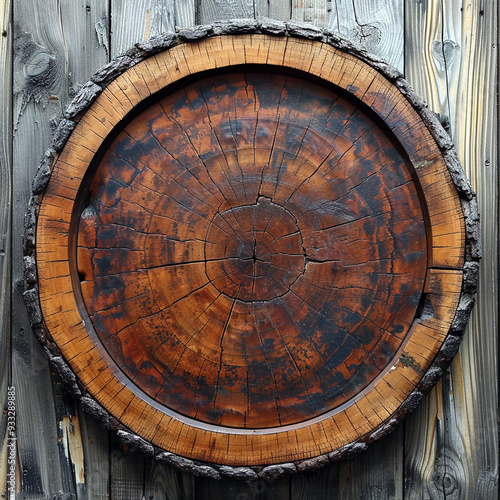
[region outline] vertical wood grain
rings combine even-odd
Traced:
[[[163,32],[172,32],[177,27],[191,26],[195,24],[196,0],[136,0],[124,2],[120,0],[111,0],[112,21],[111,26],[112,33],[111,40],[111,56],[114,58],[122,54],[136,43],[144,41],[153,36]]]
[[[197,9],[200,17],[197,20],[197,24],[207,24],[218,20],[242,18],[252,18],[256,17],[256,14],[253,0],[197,0]]]
[[[11,1],[5,1],[0,4],[0,28],[1,32],[0,43],[0,66],[3,70],[0,77],[1,81],[0,90],[1,107],[0,124],[0,401],[3,408],[7,408],[7,391],[9,384],[10,350],[10,304],[11,254],[10,250],[11,240],[11,201],[12,155],[12,131],[11,122],[12,116],[11,99],[12,55],[11,57],[12,42]],[[8,460],[7,419],[3,418],[0,421],[0,496],[6,495],[7,486]]]
[[[292,6],[290,0],[276,0],[272,1],[266,0],[255,0],[255,13],[256,17],[266,17],[271,18],[277,20],[284,21],[288,20],[292,18]]]
[[[136,499],[140,499],[144,498],[145,479],[145,463],[148,459],[144,455],[139,452],[129,452],[128,447],[119,442],[116,434],[113,434],[111,439],[110,454],[110,499],[121,499],[125,498]]]
[[[331,7],[331,1],[327,0],[291,0],[291,18],[296,21],[311,23],[321,28],[328,27],[329,17]]]
[[[373,445],[364,453],[340,466],[339,500],[361,499],[374,500],[398,500],[403,498],[403,462],[404,428],[400,425],[393,433]]]
[[[404,10],[405,2],[401,0],[332,0],[328,28],[336,32],[365,49],[370,53],[380,57],[401,71],[404,69]]]
[[[13,163],[16,174],[13,178],[12,297],[13,380],[18,397],[18,454],[22,496],[27,499],[44,497],[76,491],[68,482],[72,473],[70,461],[59,453],[59,423],[55,412],[56,405],[49,367],[41,346],[31,332],[22,297],[24,288],[21,240],[23,229],[23,218],[31,191],[31,182],[42,155],[50,143],[53,123],[60,116],[62,109],[77,90],[108,58],[105,47],[100,43],[95,28],[95,20],[107,17],[107,1],[90,0],[84,4],[76,4],[70,9],[69,4],[56,1],[29,1],[15,0],[13,18],[16,31],[14,37],[14,73],[13,106],[14,114]]]
[[[497,375],[498,283],[494,277],[498,271],[498,173],[497,138],[498,128],[495,93],[497,73],[497,2],[444,1],[409,2],[406,20],[407,53],[406,57],[407,79],[429,102],[431,109],[449,116],[451,134],[459,156],[477,194],[481,215],[484,256],[482,263],[478,297],[464,340],[447,376],[438,384],[407,424],[406,498],[419,498],[423,495],[439,498],[473,499],[480,498],[496,498],[498,493],[496,416],[498,404],[496,386]]]
[[[100,499],[105,500],[109,499],[109,482],[110,472],[109,443],[109,433],[101,424],[97,422],[90,416],[78,409],[78,418],[80,423],[86,480],[85,485],[86,498],[91,499]]]
[[[291,490],[291,478],[287,477],[283,477],[275,480],[266,480],[261,478],[247,482],[234,479],[223,479],[222,481],[204,478],[198,478],[195,483],[195,496],[196,500],[208,498],[212,499],[222,498],[242,500],[282,500],[290,498]],[[323,491],[323,499],[325,494]]]
[[[146,461],[145,470],[145,498],[152,500],[191,500],[195,498],[195,477],[191,474],[180,471],[172,467],[151,459]]]

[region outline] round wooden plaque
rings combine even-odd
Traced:
[[[467,251],[466,218],[460,198],[472,197],[468,189],[458,191],[447,165],[453,156],[443,133],[398,75],[319,31],[284,26],[281,33],[254,22],[245,34],[224,34],[205,27],[167,37],[133,51],[96,76],[80,96],[91,95],[90,103],[73,102],[74,114],[59,127],[69,137],[62,140],[39,200],[35,252],[41,313],[48,345],[68,364],[83,390],[79,396],[100,403],[118,429],[154,445],[161,458],[215,477],[235,467],[279,466],[284,470],[305,468],[346,456],[389,431],[416,403],[450,358],[442,349],[460,336],[463,321],[455,328],[466,268],[473,262]]]

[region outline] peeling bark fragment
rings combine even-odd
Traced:
[[[201,465],[189,459],[184,458],[169,452],[162,452],[156,458],[156,460],[174,466],[182,471],[191,473],[197,476],[207,477],[213,479],[220,479],[221,475],[216,469],[207,465]]]
[[[115,59],[103,67],[92,76],[91,81],[103,88],[105,87],[117,77],[125,71],[136,64],[137,60],[131,58],[127,56],[120,56]]]
[[[328,455],[322,455],[311,459],[302,461],[297,464],[297,469],[299,472],[308,471],[312,471],[320,469],[324,467],[330,463],[330,459],[329,459]]]
[[[213,33],[213,26],[209,25],[201,25],[203,26],[188,27],[180,29],[177,34],[179,38],[184,41],[193,41],[201,39],[207,37]]]
[[[33,325],[38,325],[42,323],[43,319],[40,307],[38,295],[38,288],[34,287],[33,289],[27,290],[23,293],[23,298],[31,321]]]
[[[466,232],[468,240],[468,252],[470,252],[470,256],[467,260],[480,260],[482,256],[481,232],[480,219],[477,202],[475,198],[470,199],[472,200],[463,200],[462,203],[466,217]]]
[[[34,194],[30,199],[27,211],[25,215],[24,222],[23,247],[23,254],[33,256],[35,251],[36,227],[36,213],[38,205],[38,195]]]
[[[247,481],[252,481],[258,479],[258,474],[252,469],[248,467],[239,467],[221,466],[219,469],[220,474],[225,477],[239,479]]]
[[[426,373],[422,379],[419,385],[419,390],[424,394],[429,392],[429,391],[443,375],[443,370],[438,366],[432,366]]]
[[[480,267],[479,262],[466,262],[464,266],[463,291],[466,294],[475,294],[477,287],[479,276]]]
[[[128,447],[128,450],[132,452],[139,451],[143,453],[148,456],[154,456],[154,447],[143,439],[134,434],[127,432],[123,430],[119,430],[117,434],[121,442]]]
[[[90,415],[95,419],[103,424],[106,428],[111,429],[119,427],[121,428],[123,426],[118,426],[118,422],[98,403],[93,399],[88,396],[81,397],[80,404],[82,410]]]
[[[26,283],[27,289],[31,289],[36,285],[37,281],[36,262],[33,256],[24,256],[24,275]]]
[[[421,400],[423,395],[420,391],[414,390],[410,395],[403,403],[400,408],[398,412],[400,415],[405,416],[406,414],[414,412]]]
[[[135,47],[140,51],[142,56],[146,57],[167,49],[175,45],[178,41],[178,35],[175,33],[167,33],[156,36],[150,38],[143,42],[136,43]]]
[[[289,21],[284,24],[286,24],[287,30],[290,35],[308,39],[313,40],[322,40],[324,35],[322,30],[312,25],[299,23],[293,21]]]
[[[367,443],[363,442],[354,442],[338,449],[328,454],[330,462],[334,463],[340,460],[344,460],[350,459],[362,452],[366,450],[368,447]]]
[[[68,366],[65,360],[60,356],[51,356],[49,358],[50,362],[66,385],[71,393],[76,399],[80,399],[82,395],[81,390],[76,377],[73,372]]]
[[[447,361],[451,361],[457,352],[459,347],[460,342],[460,338],[455,336],[449,335],[445,341],[440,351],[440,355]]]
[[[282,22],[267,18],[258,18],[257,20],[258,26],[263,33],[275,35],[285,35],[287,26],[284,22]]]
[[[398,423],[399,423],[399,419],[391,419],[390,421],[376,429],[370,436],[368,440],[370,443],[375,441],[385,436],[394,430]]]
[[[67,120],[75,117],[88,107],[102,91],[102,88],[94,82],[86,82],[80,90],[73,100],[66,109],[64,114]],[[57,142],[57,135],[56,140]]]
[[[46,152],[37,170],[32,186],[32,191],[34,195],[38,195],[42,193],[46,186],[50,177],[52,163],[53,163],[55,151],[52,149],[46,150]]]
[[[264,479],[269,480],[275,480],[281,477],[287,476],[297,472],[297,468],[295,464],[291,463],[285,463],[277,465],[273,465],[265,467],[258,473],[258,476]]]
[[[54,133],[52,142],[52,146],[56,152],[60,151],[62,149],[76,125],[76,122],[66,119],[62,119],[59,123]]]
[[[215,22],[213,26],[213,31],[214,35],[218,35],[238,33],[255,33],[259,26],[257,20],[253,20],[245,19],[230,19],[232,20],[227,20]]]
[[[451,149],[452,150],[448,150],[444,153],[444,157],[453,180],[453,181],[459,192],[464,198],[470,201],[476,196],[472,189],[469,179],[465,175],[455,150]]]

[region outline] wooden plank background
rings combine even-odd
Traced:
[[[0,5],[2,32],[0,39],[1,82],[0,149],[0,395],[6,409],[7,386],[16,386],[17,434],[17,498],[28,499],[239,499],[462,499],[488,500],[498,498],[497,394],[498,266],[498,118],[496,89],[498,52],[498,0],[88,0],[81,2],[50,0],[4,0]],[[22,262],[23,215],[29,199],[32,179],[64,106],[97,69],[135,43],[160,32],[219,19],[261,16],[304,21],[334,30],[399,68],[417,91],[427,99],[432,110],[447,116],[459,156],[478,196],[482,220],[484,254],[478,300],[460,351],[444,379],[426,396],[418,410],[390,436],[372,446],[368,452],[342,464],[280,480],[244,482],[198,478],[145,458],[121,445],[117,439],[80,411],[65,393],[31,331],[21,297],[24,288]],[[6,419],[0,421],[0,495],[8,498]]]

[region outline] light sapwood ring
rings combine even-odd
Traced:
[[[87,392],[121,425],[168,453],[211,464],[258,467],[293,462],[314,467],[318,457],[348,455],[362,441],[378,438],[394,427],[393,423],[411,409],[429,372],[446,357],[439,353],[456,338],[453,328],[461,297],[473,291],[473,283],[464,291],[464,276],[477,259],[465,232],[472,227],[460,198],[473,198],[466,182],[456,187],[457,172],[450,174],[449,143],[403,80],[363,54],[344,50],[343,42],[313,30],[311,39],[289,36],[298,28],[288,24],[279,36],[266,35],[265,25],[249,22],[254,34],[211,36],[184,44],[174,37],[167,39],[168,50],[148,49],[100,91],[94,82],[87,87],[98,97],[72,117],[77,124],[55,159],[38,210],[36,254],[40,303],[46,331]],[[128,224],[125,216],[139,191],[144,205]],[[286,227],[278,235],[265,230],[273,217]],[[137,146],[133,162],[121,155],[130,141]],[[284,134],[276,100],[291,119]],[[174,308],[199,290],[206,292],[179,311]],[[197,268],[184,278],[170,269]],[[205,102],[203,114],[192,103],[201,96]],[[290,243],[285,253],[275,246],[285,238]],[[185,313],[195,304],[205,304],[196,314]],[[199,161],[186,161],[190,147]],[[364,270],[353,275],[344,269],[355,266]],[[185,129],[173,139],[173,128]],[[130,336],[120,339],[120,333],[128,329]],[[216,324],[205,332],[198,326]],[[224,272],[236,280],[219,278]],[[156,315],[160,323],[147,323]],[[286,365],[288,378],[279,370]]]

